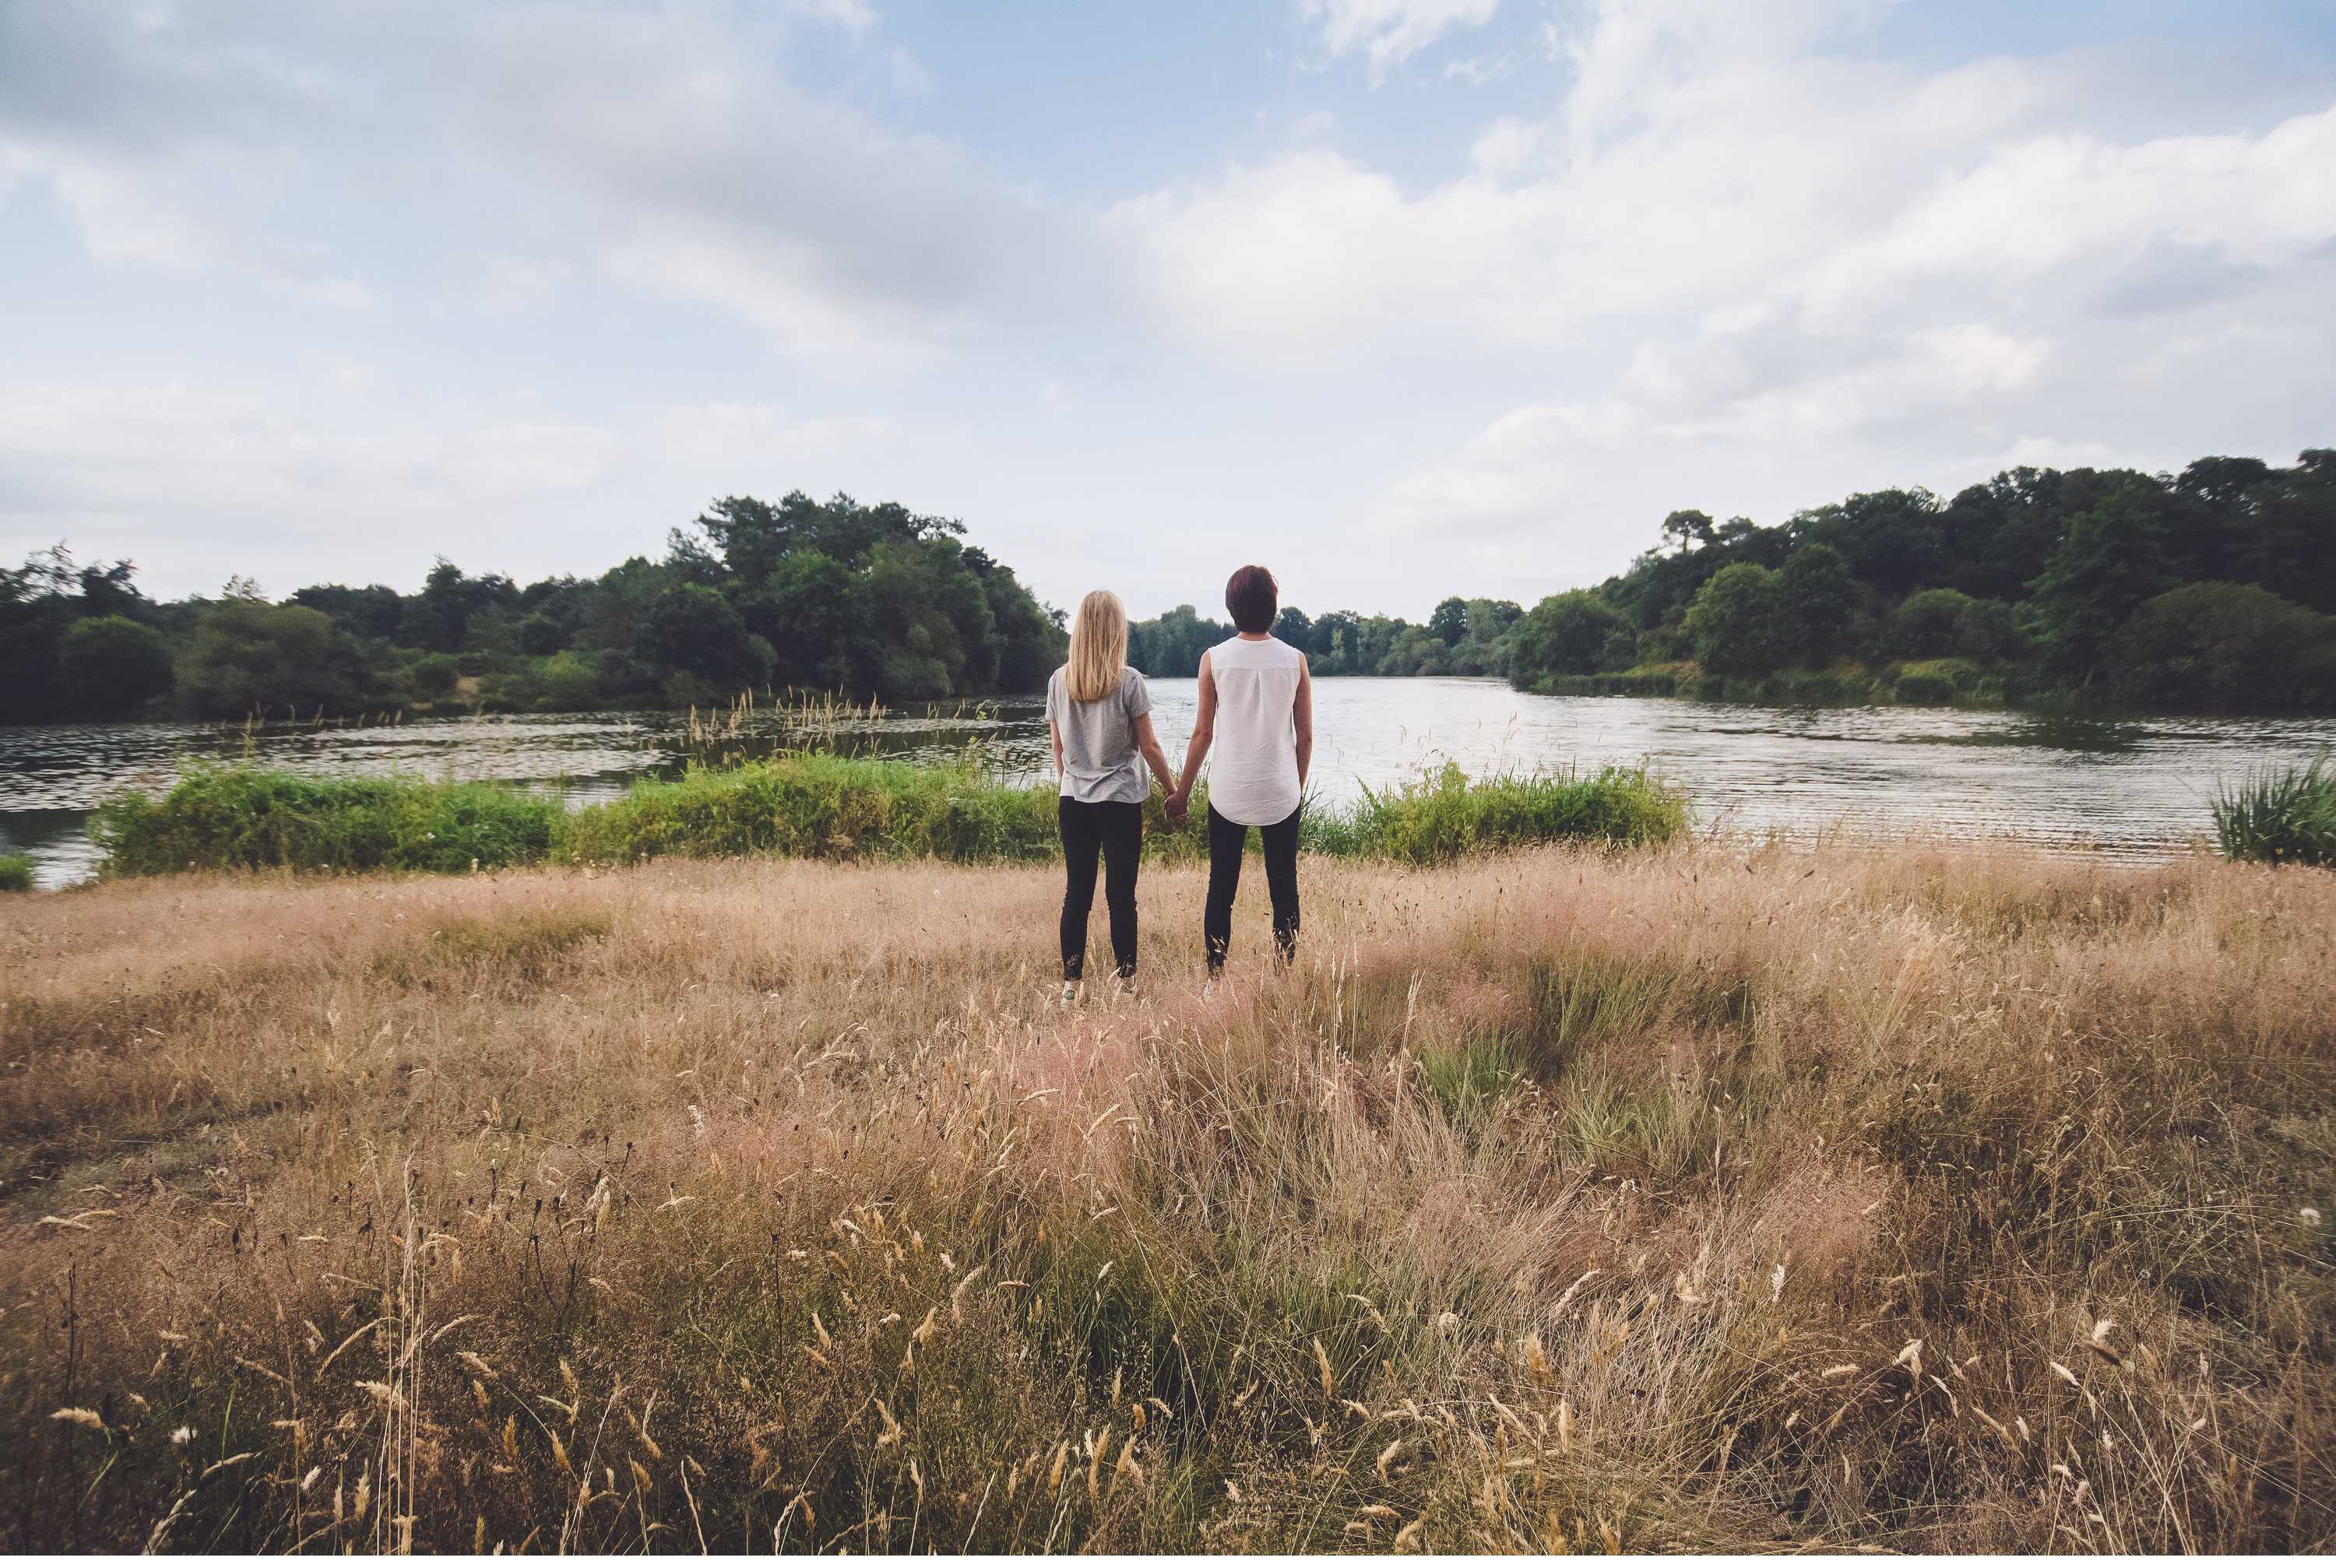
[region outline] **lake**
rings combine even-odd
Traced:
[[[1318,681],[1315,790],[1338,801],[1451,760],[1467,771],[1647,762],[1687,785],[1701,828],[1762,833],[1929,833],[2025,841],[2063,852],[2144,859],[2167,856],[2207,832],[2214,786],[2260,767],[2302,762],[2336,741],[2336,718],[2078,717],[2008,712],[1893,707],[1786,709],[1654,699],[1530,696],[1491,679],[1324,679]],[[94,862],[83,820],[97,801],[123,787],[162,787],[188,757],[238,758],[310,774],[387,774],[514,782],[584,801],[621,792],[633,778],[678,770],[691,755],[750,755],[770,744],[755,733],[695,749],[683,716],[652,712],[420,719],[372,728],[273,729],[248,736],[238,726],[157,724],[0,727],[0,842],[32,854],[43,887],[85,877]],[[1036,697],[907,708],[829,734],[838,748],[930,760],[976,750],[1002,771],[1036,778],[1048,764],[1045,724]],[[1194,710],[1194,681],[1153,680],[1156,726],[1176,763]]]

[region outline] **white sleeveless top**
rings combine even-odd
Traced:
[[[1208,800],[1210,806],[1232,823],[1251,827],[1279,823],[1298,809],[1301,796],[1297,767],[1293,708],[1304,656],[1277,638],[1251,642],[1235,637],[1209,651],[1217,704]]]

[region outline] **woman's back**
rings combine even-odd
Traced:
[[[1046,710],[1060,745],[1063,796],[1083,802],[1143,802],[1148,792],[1135,723],[1150,711],[1151,702],[1144,677],[1131,667],[1124,667],[1114,690],[1095,701],[1079,701],[1071,696],[1067,667],[1056,669],[1049,682]]]
[[[1213,755],[1209,783],[1209,804],[1227,820],[1245,825],[1263,826],[1280,823],[1298,808],[1301,797],[1295,748],[1294,704],[1304,657],[1298,650],[1270,636],[1255,641],[1237,637],[1212,648],[1209,656],[1216,698]]]

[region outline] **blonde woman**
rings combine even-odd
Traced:
[[[1082,599],[1073,628],[1067,663],[1050,678],[1046,706],[1059,785],[1058,824],[1065,854],[1066,883],[1059,930],[1063,978],[1061,1004],[1066,1008],[1079,996],[1099,851],[1103,860],[1111,941],[1121,990],[1133,992],[1137,961],[1136,885],[1142,842],[1144,803],[1150,794],[1145,765],[1167,791],[1172,774],[1149,716],[1151,703],[1143,676],[1126,665],[1128,622],[1117,596],[1099,589]]]

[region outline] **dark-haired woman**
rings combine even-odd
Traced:
[[[1198,672],[1198,711],[1182,775],[1168,804],[1172,819],[1183,820],[1198,769],[1214,746],[1207,813],[1211,865],[1203,922],[1209,977],[1220,977],[1226,958],[1245,844],[1251,828],[1260,830],[1275,940],[1283,962],[1292,958],[1300,919],[1296,865],[1301,799],[1312,746],[1310,677],[1304,654],[1270,634],[1278,612],[1278,585],[1269,570],[1252,564],[1236,570],[1227,584],[1225,601],[1237,635],[1203,654]]]

